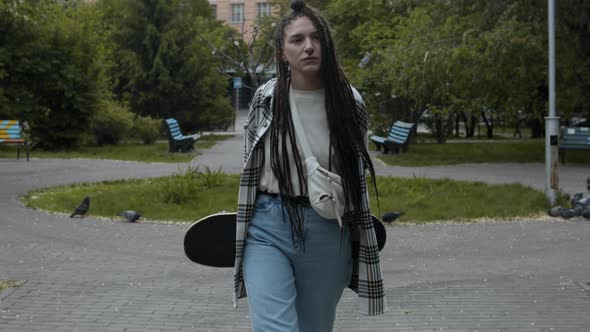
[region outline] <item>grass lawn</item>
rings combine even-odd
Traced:
[[[16,280],[4,280],[0,279],[0,291],[1,293],[4,289],[17,287],[21,284]]]
[[[82,184],[44,189],[27,193],[22,199],[26,206],[70,214],[86,195],[91,197],[90,214],[118,220],[117,213],[130,209],[140,212],[148,220],[191,222],[207,215],[221,211],[235,211],[239,181],[238,175],[227,175],[215,170],[186,168],[171,176],[158,178]],[[379,210],[376,198],[371,195],[373,213],[377,215],[392,211],[402,211],[406,213],[400,221],[425,222],[444,220],[472,220],[483,218],[508,219],[543,215],[548,207],[543,192],[519,185],[489,185],[484,183],[418,178],[407,179],[401,178],[379,177],[377,181],[380,195]],[[379,158],[392,165],[414,166],[504,162],[544,162],[544,140],[524,140],[520,142],[494,142],[434,144],[420,143],[411,145],[408,153],[396,155],[379,155]],[[194,153],[185,154],[167,153],[168,144],[148,145],[124,145],[108,147],[85,147],[74,152],[54,152],[34,151],[33,156],[41,158],[95,158],[145,161],[186,162],[195,157]],[[566,162],[590,164],[590,154],[585,151],[572,151],[567,153]],[[212,145],[217,141],[231,136],[213,135],[201,137],[197,149]],[[15,150],[0,146],[0,157],[14,158]],[[564,205],[563,199],[558,203]]]
[[[31,152],[31,157],[38,158],[79,158],[102,159],[124,160],[146,162],[166,162],[173,163],[190,161],[199,154],[195,152],[189,153],[168,153],[168,143],[157,143],[152,145],[134,144],[123,144],[111,146],[84,146],[71,151],[45,151],[36,149]],[[218,142],[233,137],[233,135],[216,135],[212,134],[201,137],[195,144],[195,150],[210,148]],[[16,158],[16,146],[10,146],[0,145],[0,158]],[[20,156],[23,157],[23,152]]]
[[[438,144],[434,143],[426,143],[410,144],[407,153],[397,154],[381,154],[377,157],[388,165],[409,166],[424,166],[447,165],[470,163],[494,163],[515,162],[519,163],[532,162],[544,162],[545,154],[544,140],[524,140],[521,142],[507,142],[453,143]],[[590,164],[590,151],[580,150],[571,150],[566,152],[565,160],[567,164]],[[373,149],[375,144],[370,143]]]
[[[116,220],[122,220],[115,215],[124,210],[131,209],[139,212],[148,220],[192,222],[210,214],[222,211],[235,211],[236,207],[239,179],[238,175],[228,175],[218,172],[202,172],[197,177],[186,172],[169,177],[135,180],[113,181],[90,184],[80,184],[39,190],[27,193],[23,198],[25,206],[70,214],[86,195],[91,197],[90,214]],[[418,178],[408,179],[384,177],[378,177],[377,182],[380,195],[380,211],[373,194],[371,198],[374,215],[379,215],[391,211],[402,211],[406,213],[400,221],[424,222],[446,220],[470,221],[479,218],[493,218],[506,219],[527,216],[539,216],[547,210],[547,204],[543,193],[520,185],[490,185],[482,183]]]

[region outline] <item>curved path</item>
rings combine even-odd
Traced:
[[[188,224],[130,224],[93,218],[71,219],[64,215],[32,210],[22,206],[17,196],[31,189],[68,183],[121,178],[158,176],[173,173],[180,165],[75,159],[69,160],[33,159],[29,162],[0,159],[0,279],[15,279],[22,282],[21,286],[0,292],[0,331],[249,331],[247,300],[242,300],[236,310],[231,306],[232,270],[209,268],[190,263],[183,255],[182,238]],[[354,309],[354,294],[346,290],[338,310],[335,331],[589,331],[590,321],[590,223],[578,220],[570,222],[553,221],[535,222],[492,222],[473,224],[436,224],[389,227],[389,240],[381,255],[390,310],[387,314],[376,317],[357,316]],[[378,173],[382,175],[447,177],[500,183],[517,181],[539,188],[538,165],[474,165],[453,167],[412,168],[378,167]],[[226,172],[240,172],[241,138],[237,137],[218,145],[193,161],[193,165],[205,162],[212,167],[222,166]],[[575,178],[588,176],[588,169],[569,167],[560,169],[560,176],[576,191]]]

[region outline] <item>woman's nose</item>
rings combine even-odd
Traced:
[[[304,52],[310,55],[312,54],[314,50],[313,49],[313,45],[311,41],[312,40],[307,39],[305,44],[304,47]]]

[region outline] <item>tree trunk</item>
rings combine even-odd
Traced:
[[[484,123],[486,126],[486,135],[488,139],[492,139],[493,137],[493,125],[494,127],[493,120],[493,114],[492,117],[491,115],[489,121],[488,118],[486,116],[485,112],[482,110],[481,114],[484,121]]]
[[[533,119],[532,119],[529,123],[531,130],[531,137],[534,138],[538,138],[543,137],[543,133],[544,133],[542,121],[541,121],[537,118]]]
[[[472,114],[470,117],[470,125],[468,135],[467,137],[474,137],[475,135],[475,129],[477,125],[478,119],[477,117]]]
[[[464,113],[462,112],[458,112],[457,114],[456,112],[454,117],[455,123],[455,137],[460,137],[460,121],[461,119],[459,115],[461,115]]]

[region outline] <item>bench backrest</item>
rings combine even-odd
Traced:
[[[20,139],[21,137],[21,129],[19,121],[15,120],[0,120],[0,139]]]
[[[391,129],[389,134],[388,139],[400,143],[404,143],[408,140],[411,133],[415,125],[412,123],[408,123],[400,121],[396,121],[393,125]]]
[[[586,127],[565,127],[562,132],[562,137],[560,145],[565,146],[590,146],[590,128]]]
[[[184,136],[181,131],[177,120],[173,118],[168,118],[170,119],[165,119],[164,122],[166,123],[169,135],[173,138],[177,137],[181,137]]]

